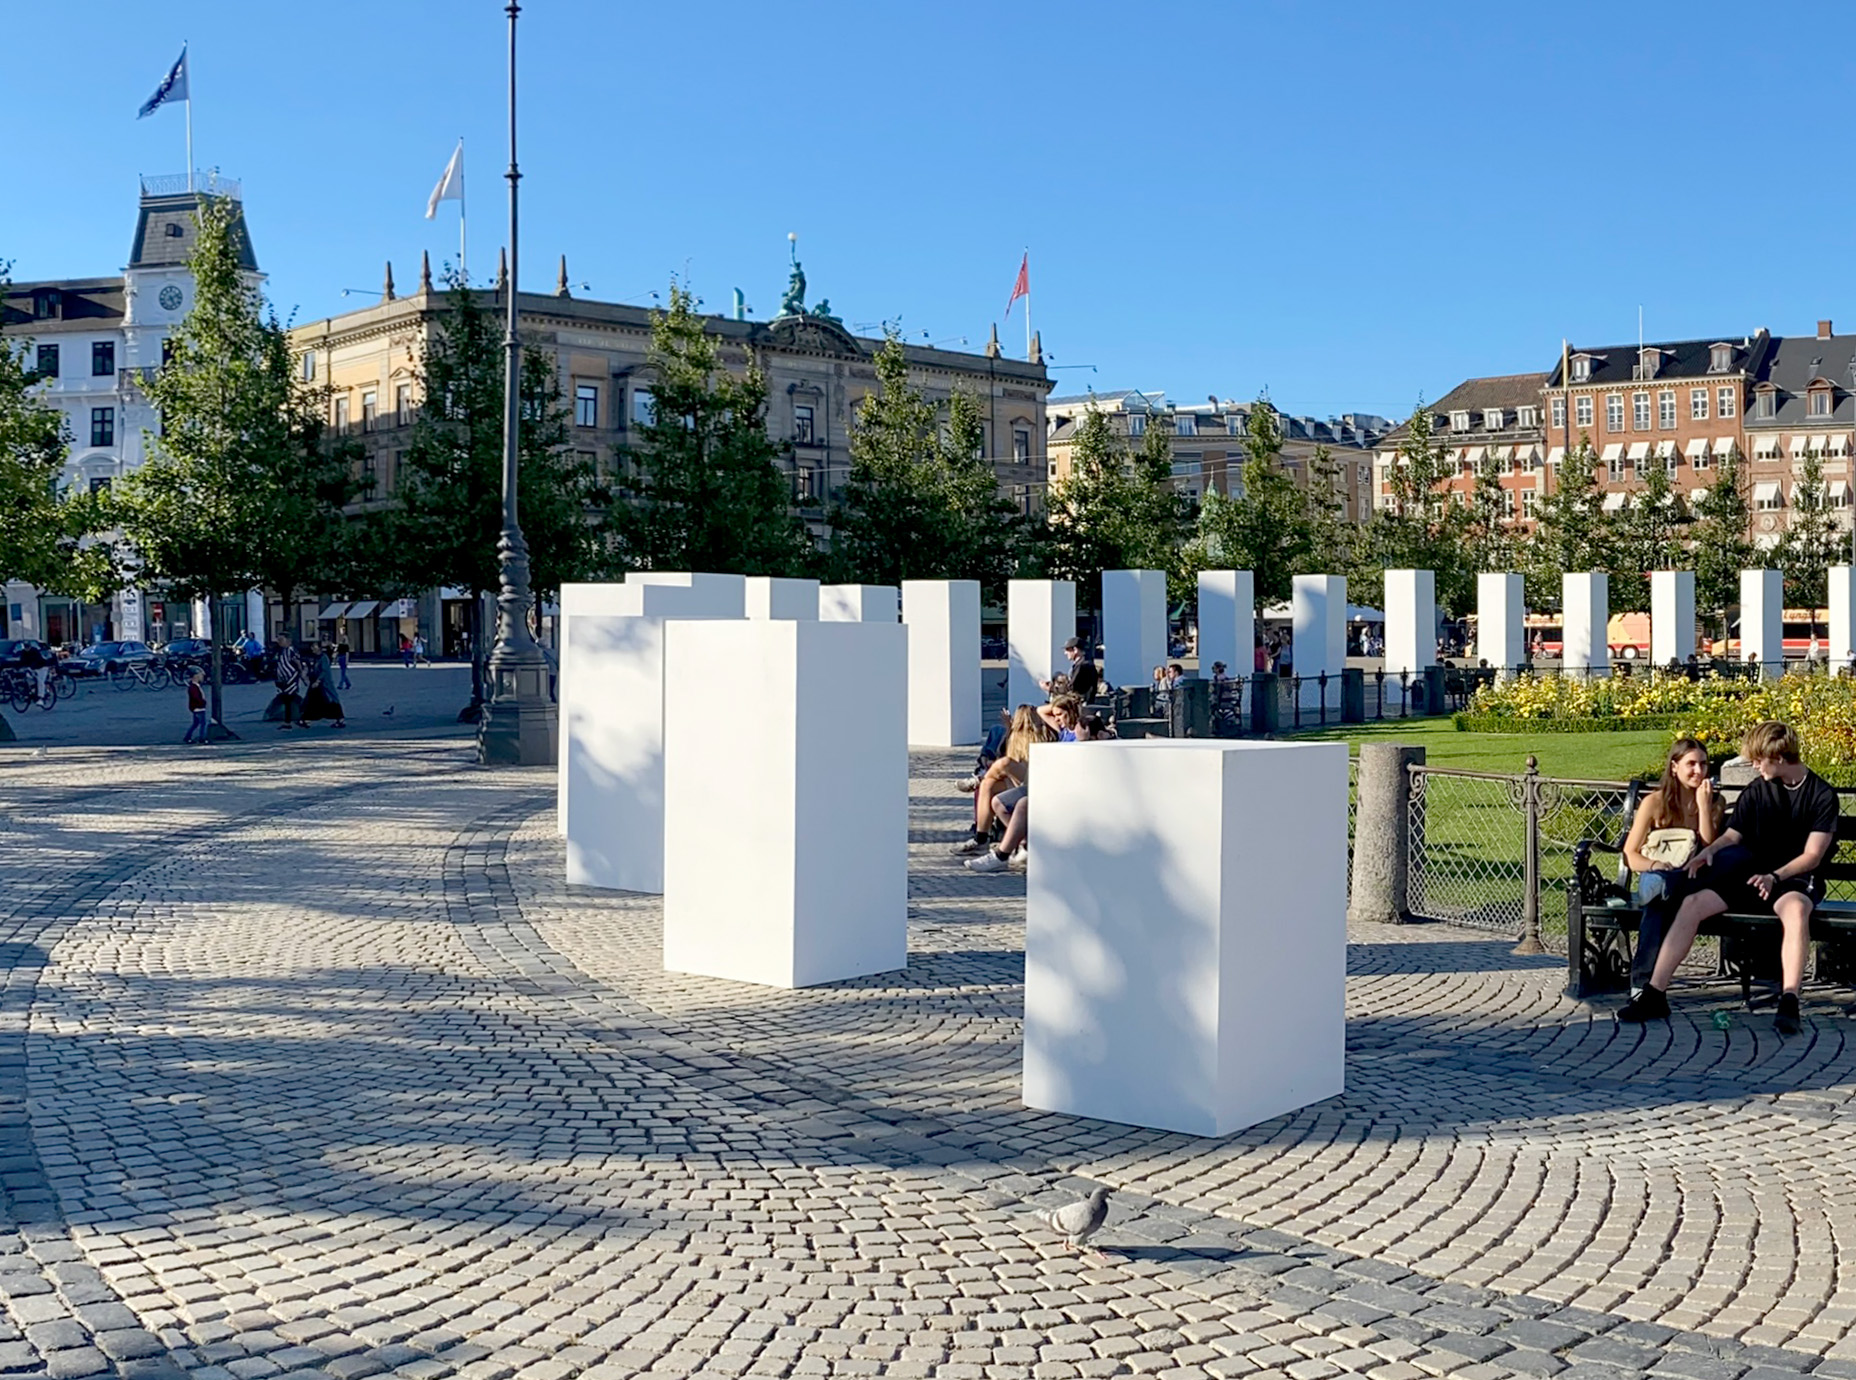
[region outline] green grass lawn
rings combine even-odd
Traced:
[[[1542,775],[1582,780],[1623,781],[1657,766],[1671,735],[1660,730],[1580,734],[1501,734],[1457,732],[1447,718],[1426,718],[1404,722],[1334,728],[1297,735],[1305,739],[1342,740],[1355,747],[1361,742],[1397,742],[1424,746],[1427,765],[1506,773],[1521,773],[1530,754],[1537,756]]]

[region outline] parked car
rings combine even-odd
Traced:
[[[202,638],[178,638],[172,640],[160,649],[161,655],[171,662],[178,661],[202,665],[206,665],[209,657],[209,644]]]
[[[156,655],[146,644],[138,641],[115,641],[90,644],[60,665],[62,673],[82,678],[105,676],[119,670],[153,661]]]

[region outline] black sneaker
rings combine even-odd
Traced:
[[[1798,995],[1791,993],[1782,993],[1778,1000],[1775,1016],[1775,1028],[1780,1035],[1798,1035],[1802,1030]]]
[[[1618,1023],[1640,1024],[1653,1020],[1668,1020],[1670,1012],[1666,994],[1652,986],[1647,986],[1615,1014]]]

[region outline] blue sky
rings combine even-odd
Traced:
[[[645,5],[533,0],[522,17],[523,285],[551,288],[561,252],[588,296],[639,301],[683,273],[714,311],[740,286],[762,319],[777,311],[794,230],[813,294],[853,325],[897,320],[909,338],[982,347],[1029,246],[1034,315],[1061,390],[1163,388],[1177,401],[1269,394],[1291,412],[1402,414],[1471,375],[1548,368],[1564,335],[1587,345],[1633,340],[1641,304],[1650,337],[1808,332],[1820,316],[1856,323],[1846,292],[1856,169],[1849,90],[1856,10],[1827,5],[1758,13],[1740,5],[1255,4],[705,3]],[[456,207],[424,221],[424,202],[460,134],[465,138],[473,269],[488,274],[506,221],[502,9],[494,0],[330,0],[313,7],[174,0],[160,5],[109,4],[75,22],[67,6],[16,6],[9,18],[11,136],[0,143],[0,252],[21,279],[117,272],[129,249],[137,175],[183,169],[183,111],[134,118],[186,38],[191,41],[196,162],[242,179],[254,241],[279,309],[312,320],[370,301],[390,257],[403,290],[415,282],[420,251],[456,256]],[[1009,351],[1025,346],[1017,309],[1000,334]]]

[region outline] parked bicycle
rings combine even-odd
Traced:
[[[14,667],[0,669],[0,698],[10,705],[17,714],[35,706],[48,712],[57,704],[58,695],[51,681],[43,694],[39,691],[36,674],[30,670]]]

